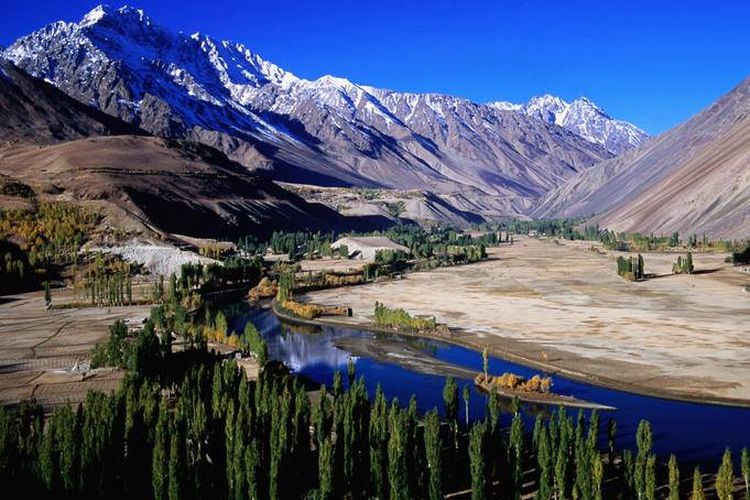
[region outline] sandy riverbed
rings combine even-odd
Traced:
[[[436,314],[438,321],[460,329],[463,344],[486,346],[577,373],[594,376],[601,381],[647,393],[687,397],[750,402],[750,294],[744,291],[750,276],[724,262],[725,254],[694,254],[697,275],[679,276],[669,274],[678,254],[644,254],[646,272],[656,276],[642,283],[627,283],[615,274],[615,252],[590,252],[588,242],[558,242],[524,238],[512,246],[489,249],[491,259],[483,263],[411,274],[407,279],[341,289],[312,292],[303,298],[320,303],[350,305],[356,317],[371,318],[375,300],[419,314]]]

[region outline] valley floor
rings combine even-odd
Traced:
[[[678,254],[644,254],[646,273],[654,275],[645,282],[629,283],[616,275],[617,252],[590,251],[591,242],[554,241],[523,238],[511,246],[489,249],[490,259],[482,263],[410,274],[407,279],[308,293],[303,299],[320,303],[352,306],[356,322],[371,318],[376,301],[417,314],[436,315],[438,321],[458,329],[456,341],[479,348],[486,346],[498,353],[592,382],[640,393],[717,402],[750,404],[750,296],[743,288],[750,283],[750,275],[724,262],[725,254],[694,254],[696,275],[671,275],[671,267]]]

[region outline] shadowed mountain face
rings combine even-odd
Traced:
[[[151,229],[168,234],[231,239],[250,234],[268,237],[273,230],[327,230],[366,229],[381,226],[376,218],[347,218],[322,205],[308,203],[270,181],[248,173],[244,167],[227,159],[222,153],[202,145],[152,137],[118,136],[82,139],[44,147],[34,146],[16,146],[0,150],[0,172],[19,180],[41,193],[53,193],[60,198],[82,201],[104,200]]]
[[[15,42],[2,54],[33,75],[48,80],[73,97],[160,136],[187,139],[213,146],[249,168],[272,170],[275,179],[327,186],[364,186],[429,190],[445,196],[468,198],[466,206],[493,207],[483,215],[503,215],[526,212],[537,199],[572,176],[613,155],[605,148],[559,126],[524,114],[445,95],[401,93],[354,84],[346,80],[328,76],[312,81],[301,79],[254,54],[243,45],[196,34],[190,36],[160,27],[138,9],[97,7],[77,23],[56,22]]]
[[[536,217],[572,217],[597,214],[594,221],[617,230],[665,233],[676,231],[709,235],[713,237],[746,238],[750,235],[750,78],[687,122],[651,140],[642,147],[579,174],[546,196],[534,212]]]
[[[138,128],[65,96],[55,87],[30,76],[6,61],[0,59],[0,125],[0,143],[6,145],[19,142],[39,144],[49,144],[91,136],[131,134],[143,135],[147,134]]]
[[[390,222],[384,217],[345,217],[322,205],[308,203],[262,176],[254,174],[219,151],[203,144],[153,137],[122,121],[80,103],[49,84],[31,77],[6,62],[1,62],[0,71],[0,176],[21,186],[30,186],[37,194],[46,198],[93,204],[107,216],[112,225],[151,230],[157,233],[233,239],[249,234],[265,236],[276,230],[363,230],[383,227]],[[7,196],[0,198],[0,202],[14,204]]]

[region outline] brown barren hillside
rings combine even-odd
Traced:
[[[750,116],[724,135],[719,137],[712,145],[682,164],[679,169],[646,189],[633,199],[629,199],[597,218],[601,225],[618,230],[646,230],[659,232],[706,233],[714,237],[737,238],[750,238]]]
[[[113,136],[83,139],[49,146],[19,145],[0,150],[0,172],[32,187],[37,193],[53,199],[86,202],[100,201],[108,210],[108,214],[124,215],[157,232],[216,238],[233,238],[248,234],[266,234],[276,229],[296,230],[307,229],[360,228],[372,225],[373,219],[347,218],[322,205],[308,203],[265,178],[252,175],[242,166],[227,159],[224,154],[206,146],[151,137],[131,136]]]
[[[687,122],[649,141],[644,145],[617,158],[603,162],[575,177],[547,195],[534,211],[535,217],[575,217],[598,214],[594,219],[600,225],[618,230],[665,233],[676,231],[729,238],[747,238],[750,234],[750,78]]]
[[[222,153],[210,147],[194,143],[150,137],[144,131],[74,100],[53,86],[30,76],[6,61],[0,62],[0,207],[21,208],[34,206],[24,186],[29,186],[43,198],[83,203],[106,214],[105,224],[130,230],[200,237],[231,238],[249,234],[264,235],[278,229],[294,230],[367,229],[380,227],[389,221],[381,217],[345,217],[322,205],[307,202],[265,178],[230,160]]]

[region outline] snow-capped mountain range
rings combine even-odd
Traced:
[[[302,79],[257,55],[241,43],[216,40],[205,34],[174,32],[155,23],[139,8],[98,6],[76,23],[59,21],[23,37],[0,54],[32,75],[46,80],[78,100],[160,136],[189,139],[216,147],[249,168],[269,168],[279,180],[324,185],[345,185],[430,190],[448,198],[461,209],[493,216],[527,213],[538,198],[578,172],[614,155],[630,138],[614,139],[615,131],[631,129],[606,124],[604,112],[591,113],[574,102],[565,108],[570,120],[546,119],[506,104],[480,104],[449,95],[401,93],[362,85],[328,75],[314,80]]]
[[[629,122],[613,119],[602,109],[586,97],[581,97],[569,103],[556,96],[546,94],[541,96],[534,97],[524,104],[516,104],[504,101],[497,101],[488,104],[498,109],[516,111],[549,123],[558,125],[590,141],[601,145],[611,152],[617,155],[639,146],[649,138],[648,134]]]

